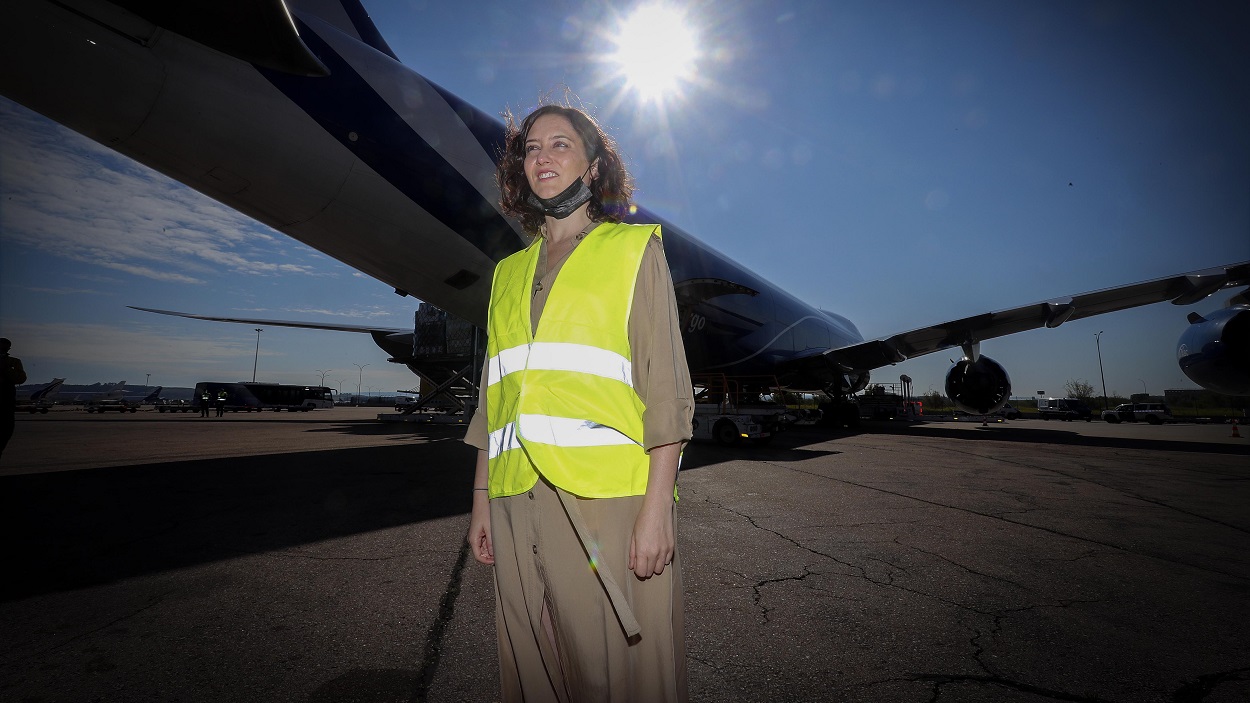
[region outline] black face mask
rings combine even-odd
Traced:
[[[583,179],[590,170],[589,165],[585,173],[560,193],[551,198],[544,199],[531,192],[527,199],[529,204],[540,209],[545,215],[558,219],[563,219],[569,216],[593,196]]]

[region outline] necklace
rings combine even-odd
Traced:
[[[568,257],[580,242],[596,227],[601,223],[592,221],[577,235],[567,244],[568,250],[553,252],[553,243],[545,237],[545,231],[540,231],[544,239],[544,248],[539,267],[539,272],[534,279],[534,292],[542,291],[543,287],[541,280],[552,267]],[[553,253],[558,254],[553,257]]]

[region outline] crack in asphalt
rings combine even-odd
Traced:
[[[945,562],[955,567],[968,573],[985,579],[997,581],[1023,590],[1029,590],[1027,586],[1011,580],[998,576],[981,572],[936,552],[924,549],[913,545],[905,544],[897,537],[893,540],[895,544],[932,557]]]
[[[1250,666],[1237,669],[1199,676],[1196,680],[1183,684],[1172,696],[1173,703],[1199,703],[1207,698],[1210,693],[1214,692],[1219,685],[1227,681],[1250,681]]]
[[[864,489],[911,500],[924,504],[1002,521],[1006,523],[1108,548],[1113,550],[1206,572],[1241,580],[1247,580],[1247,576],[1240,574],[1178,560],[1161,555],[1138,551],[1125,546],[1119,545],[1080,535],[1076,535],[1052,528],[1014,520],[991,513],[943,503],[872,485],[857,482],[804,470],[796,467],[764,462],[773,467]],[[994,459],[990,457],[980,457],[1017,465],[1029,466],[1016,462]],[[1211,520],[1211,522],[1223,525],[1221,521]]]
[[[965,455],[987,460],[1046,472],[1065,477],[1071,480],[1085,482],[1134,499],[1180,513],[1187,516],[1207,521],[1243,533],[1250,534],[1249,529],[1178,507],[1157,499],[1147,497],[1129,490],[1104,483],[1085,475],[1069,473],[1051,466],[1039,465],[963,450],[928,445],[929,450],[940,450],[948,453]],[[1082,466],[1095,471],[1097,467]]]
[[[972,658],[984,674],[953,674],[922,672],[863,684],[857,687],[870,687],[893,682],[930,683],[932,692],[930,700],[936,702],[954,685],[966,684],[999,687],[1051,700],[1081,703],[1113,703],[1113,699],[1049,688],[1003,676],[987,658],[986,639],[1000,634],[1013,615],[1048,608],[1062,609],[1080,605],[1100,603],[1101,599],[1061,599],[1057,601],[989,611],[951,601],[936,594],[926,593],[894,582],[894,570],[907,575],[908,569],[882,558],[866,557],[889,567],[883,577],[871,575],[864,566],[846,561],[833,554],[810,547],[782,532],[762,525],[759,519],[706,497],[702,502],[742,519],[759,531],[770,534],[810,554],[827,559],[850,570],[849,576],[862,579],[875,585],[893,588],[992,619],[989,629],[972,628],[968,641]],[[811,472],[792,466],[765,461],[770,466],[944,508],[997,520],[1104,548],[1246,581],[1246,576],[1172,559],[1161,555],[1138,552],[1130,548],[1015,520],[1006,516],[1029,514],[1043,509],[1035,506],[993,514],[908,495],[897,491]],[[1247,529],[1081,476],[1056,469],[969,452],[953,451],[981,459],[1043,471],[1101,487],[1117,494],[1241,532]],[[1250,680],[1250,666],[1202,675],[1181,685],[1171,696],[1173,703],[1201,703],[1223,684]],[[803,581],[809,576],[823,574],[805,563],[801,574],[756,580],[752,586],[752,603],[768,623],[772,609],[763,602],[763,588],[770,584]],[[896,537],[895,544],[938,559],[977,577],[994,580],[1027,591],[1027,585],[978,571],[935,552],[906,544]],[[742,665],[691,657],[695,661],[714,670],[750,667]],[[1052,561],[1076,561],[1101,556],[1102,549],[1092,548],[1082,554]],[[1030,497],[1004,488],[997,490],[1027,505]],[[737,574],[748,582],[752,580],[747,574]]]
[[[903,680],[933,683],[933,692],[929,703],[936,703],[941,698],[943,686],[948,684],[969,683],[978,683],[999,686],[1057,701],[1070,701],[1076,703],[1115,703],[1111,700],[1096,696],[1085,696],[1048,688],[997,676],[958,675],[917,673],[911,677]]]
[[[162,593],[149,597],[149,602],[145,605],[98,626],[78,633],[69,637],[63,641],[49,646],[43,649],[26,655],[3,661],[0,665],[7,666],[11,664],[19,663],[58,650],[84,638],[107,629],[137,616],[161,604],[167,596],[175,591],[169,590]]]
[[[938,602],[962,610],[985,616],[994,616],[994,612],[986,611],[933,594],[900,585],[893,582],[893,575],[887,573],[885,580],[871,576],[864,567],[841,559],[834,555],[809,547],[782,533],[759,524],[753,517],[709,499],[703,501],[726,512],[736,515],[745,520],[758,530],[771,534],[791,544],[797,548],[839,564],[858,573],[857,577],[876,585],[892,588]],[[810,575],[824,572],[813,572],[805,566],[803,575],[757,581],[753,588],[758,595],[761,586],[771,583],[802,580]]]
[[[381,556],[350,556],[322,555],[305,552],[285,550],[277,551],[237,552],[242,555],[255,555],[278,556],[315,561],[332,562],[336,561],[359,562],[383,562],[396,559],[413,557],[414,552],[406,552]]]
[[[416,675],[417,687],[410,699],[411,703],[423,703],[427,700],[429,691],[441,659],[444,634],[454,615],[456,601],[460,593],[463,573],[469,554],[469,542],[462,539],[459,553],[446,589],[440,600],[438,615],[427,631],[426,644],[423,658]]]
[[[992,626],[988,631],[974,630],[974,634],[969,640],[973,659],[987,675],[917,674],[910,678],[893,680],[934,683],[932,701],[940,699],[943,685],[972,682],[996,685],[1056,700],[1083,703],[1113,703],[1105,699],[1073,694],[1010,679],[997,674],[984,658],[985,650],[981,638],[1001,631],[1003,621],[1015,613],[1024,613],[1046,608],[1065,608],[1075,605],[1101,602],[1097,599],[1061,599],[1054,603],[1042,603],[1019,607],[988,611],[895,583],[893,573],[886,572],[885,579],[871,577],[863,567],[841,559],[831,554],[806,546],[788,535],[762,525],[753,517],[710,499],[703,499],[704,502],[743,519],[756,529],[775,536],[806,552],[829,560],[857,572],[862,579],[875,585],[897,589],[978,615],[991,618]],[[824,573],[812,570],[812,565],[804,563],[803,574],[758,580],[752,585],[752,603],[759,610],[763,624],[770,622],[771,608],[764,604],[762,588],[770,584],[802,581],[809,576]],[[996,580],[1027,591],[1027,586],[1002,578],[982,573],[935,553],[902,543],[896,538],[893,543],[937,558],[978,577]],[[869,557],[906,574],[908,570],[883,559]],[[721,667],[709,660],[694,659],[700,663],[718,671]],[[747,580],[751,579],[745,574],[737,574]]]

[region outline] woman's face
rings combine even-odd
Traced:
[[[559,114],[545,114],[534,121],[526,137],[524,171],[532,191],[540,198],[550,198],[556,196],[585,173],[587,185],[598,175],[594,167],[587,173],[589,164],[584,143],[570,121]]]

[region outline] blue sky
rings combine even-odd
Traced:
[[[717,2],[685,5],[701,42],[697,78],[661,107],[640,102],[599,57],[612,46],[600,36],[633,6],[617,2],[482,2],[470,13],[457,3],[366,1],[365,6],[404,64],[487,112],[528,111],[542,94],[570,86],[616,136],[639,185],[637,200],[809,302],[852,318],[869,339],[963,316],[1250,258],[1250,58],[1241,11],[1215,5],[1129,2],[931,3]],[[213,314],[409,326],[414,303],[355,271],[67,130],[0,98],[0,333],[12,339],[34,382],[66,375],[72,384],[111,381],[173,385],[251,378],[257,335],[249,326],[175,320],[128,310],[135,305]],[[986,342],[981,349],[1008,367],[1016,395],[1059,394],[1068,378],[1100,383],[1094,335],[1099,331],[1109,393],[1193,387],[1175,364],[1175,345],[1190,310],[1209,311],[1227,294],[1187,309],[1163,304]],[[361,335],[266,328],[259,341],[258,380],[307,383],[325,378],[345,391],[412,387],[416,380]],[[940,389],[952,353],[938,353],[879,371],[877,381],[912,375],[917,390]]]

